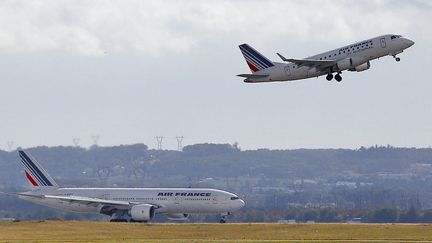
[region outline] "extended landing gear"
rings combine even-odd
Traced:
[[[128,221],[128,217],[123,213],[125,212],[119,211],[116,212],[111,214],[111,217],[110,222],[123,222],[127,223]]]
[[[126,222],[127,224],[128,220],[126,219],[110,219],[110,222]]]
[[[340,72],[338,73],[334,76],[334,77],[337,82],[341,82],[342,80],[341,72]],[[326,77],[327,80],[330,81],[333,79],[333,74],[329,73]]]
[[[129,221],[131,223],[148,223],[148,221],[142,220],[135,220],[131,218]]]
[[[398,63],[401,59],[395,55],[393,55],[393,56]]]
[[[227,219],[227,216],[231,214],[232,213],[229,212],[221,214],[221,217],[219,223],[224,224],[222,223],[226,223]]]
[[[136,220],[132,219],[132,218],[128,220],[129,219],[123,218],[117,218],[113,219],[110,219],[110,222],[121,222],[125,223],[129,222],[130,223],[146,223],[149,221],[140,220]]]
[[[341,77],[340,73],[339,73],[335,75],[335,79],[337,82],[341,82],[342,80],[342,75]]]

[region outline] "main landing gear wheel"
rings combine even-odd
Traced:
[[[330,72],[326,77],[327,80],[330,81],[333,79],[333,76]]]
[[[342,76],[340,74],[336,74],[335,76],[335,80],[338,82],[341,82],[342,80]]]
[[[129,222],[130,223],[146,223],[149,221],[139,220],[130,219]]]
[[[128,222],[128,220],[126,219],[111,219],[110,222]]]

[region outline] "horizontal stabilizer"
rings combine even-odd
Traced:
[[[44,195],[35,195],[23,193],[7,192],[0,192],[0,194],[11,195],[9,196],[27,197],[42,198],[44,198]]]
[[[247,78],[262,78],[270,76],[268,75],[252,74],[240,74],[236,76]]]

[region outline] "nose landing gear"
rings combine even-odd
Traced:
[[[225,213],[222,213],[221,216],[219,223],[226,223],[227,219],[227,215],[228,216],[232,214],[229,212]]]
[[[401,59],[395,55],[393,55],[393,56],[398,63]]]

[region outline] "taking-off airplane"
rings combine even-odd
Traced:
[[[352,44],[303,59],[298,59],[286,58],[277,52],[277,55],[286,63],[272,62],[246,43],[239,46],[242,53],[252,73],[253,74],[240,74],[236,76],[247,78],[243,82],[252,83],[282,81],[288,81],[304,79],[326,75],[326,80],[331,81],[334,77],[339,83],[342,79],[341,73],[346,70],[360,72],[370,69],[370,61],[385,56],[389,55],[394,57],[396,61],[400,61],[400,58],[396,56],[401,53],[406,49],[412,46],[414,42],[400,35],[388,34]]]

